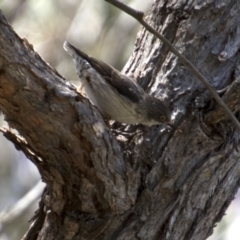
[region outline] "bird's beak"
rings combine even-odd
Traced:
[[[182,133],[182,130],[181,129],[176,127],[172,122],[167,122],[167,126],[168,125],[177,131]]]

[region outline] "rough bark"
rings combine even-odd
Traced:
[[[35,163],[47,187],[42,197],[38,211],[29,230],[23,239],[125,239],[192,239],[197,240],[204,239],[211,234],[214,226],[222,217],[238,188],[239,184],[240,169],[238,148],[239,136],[234,127],[198,80],[178,60],[173,54],[152,35],[143,30],[138,35],[133,53],[123,71],[141,84],[146,91],[168,102],[173,110],[175,122],[184,133],[179,133],[166,126],[151,127],[127,126],[116,123],[112,125],[113,133],[108,127],[97,110],[54,70],[45,63],[26,41],[19,39],[1,15],[0,22],[0,108],[5,115],[10,127],[16,130],[22,137],[17,136],[15,132],[6,129],[5,135]],[[223,94],[235,113],[239,110],[240,105],[232,95],[240,93],[238,81],[239,73],[239,36],[240,8],[239,1],[203,1],[199,3],[182,0],[180,1],[155,1],[147,16],[149,23],[171,41],[204,75],[217,90],[229,87]]]

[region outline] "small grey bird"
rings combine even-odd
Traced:
[[[76,48],[66,41],[64,44],[64,49],[72,56],[76,66],[77,73],[86,94],[90,101],[98,108],[105,118],[115,120],[121,122],[121,123],[134,124],[140,123],[149,126],[165,123],[172,126],[170,122],[171,118],[171,112],[167,106],[160,100],[148,94],[136,83],[112,67],[101,61],[89,56]]]

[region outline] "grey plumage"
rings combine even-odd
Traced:
[[[170,122],[171,117],[171,113],[168,107],[163,102],[156,98],[147,94],[139,85],[112,67],[101,61],[89,56],[76,48],[67,42],[64,42],[64,49],[73,57],[76,67],[77,73],[83,86],[85,92],[90,101],[98,108],[105,118],[116,120],[123,123],[134,124],[139,123],[150,126],[166,122]]]

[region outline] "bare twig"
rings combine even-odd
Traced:
[[[239,96],[240,86],[240,77],[238,77],[235,81],[228,86],[226,91],[222,97],[223,101],[229,106],[231,106],[231,109],[233,113],[236,113],[240,108],[239,104],[240,100],[240,94]],[[213,110],[208,112],[205,117],[206,124],[207,123],[217,123],[228,118],[225,111],[222,111],[221,107],[220,106],[216,106]]]
[[[189,68],[194,75],[198,78],[209,91],[216,101],[224,110],[229,117],[233,122],[238,130],[240,131],[240,124],[239,122],[231,111],[219,96],[212,86],[210,84],[199,71],[195,68],[193,64],[181,54],[177,50],[167,39],[148,24],[143,18],[144,14],[143,12],[137,11],[120,2],[116,0],[104,0],[107,2],[111,3],[111,4],[125,12],[134,18],[151,33],[159,39],[166,45],[168,46],[169,50],[177,56],[182,62],[185,66]]]

